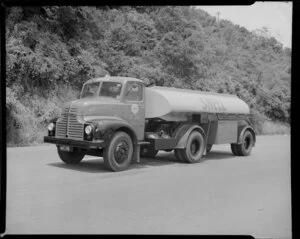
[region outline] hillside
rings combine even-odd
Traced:
[[[42,141],[42,137],[46,132],[45,128],[50,119],[59,115],[62,103],[75,98],[82,84],[89,78],[106,74],[136,77],[145,81],[148,85],[171,86],[175,87],[236,94],[250,105],[257,132],[263,132],[262,124],[265,119],[290,124],[291,49],[285,48],[274,38],[248,30],[225,20],[218,21],[202,10],[187,6],[123,7],[102,6],[98,7],[85,7],[63,6],[61,7],[17,7],[7,8],[6,23],[6,45],[7,55],[6,74],[7,142],[11,144],[24,145]]]

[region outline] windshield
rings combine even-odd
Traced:
[[[82,91],[81,98],[90,97],[96,96],[97,91],[99,87],[100,82],[97,82],[93,83],[85,84],[83,89]]]
[[[101,86],[101,88],[99,96],[109,97],[113,98],[118,99],[120,98],[121,88],[122,88],[122,84],[117,82],[103,82]]]

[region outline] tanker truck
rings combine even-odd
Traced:
[[[112,171],[119,171],[126,170],[132,162],[140,162],[140,157],[154,157],[161,150],[169,152],[173,151],[175,156],[180,162],[191,163],[197,163],[202,161],[204,157],[211,149],[214,144],[230,144],[232,153],[237,156],[245,156],[249,155],[256,142],[255,132],[249,119],[250,114],[248,105],[235,95],[214,93],[160,86],[145,87],[145,83],[141,80],[129,77],[117,77],[107,76],[88,80],[83,86],[79,98],[64,105],[60,117],[51,120],[48,126],[48,135],[44,137],[44,142],[55,144],[60,158],[64,163],[73,164],[79,163],[86,155],[102,157],[107,168]]]

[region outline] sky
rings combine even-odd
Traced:
[[[248,5],[240,6],[236,5],[230,6],[199,6],[197,7],[207,12],[211,15],[217,17],[219,11],[219,19],[225,19],[244,27],[251,31],[265,27],[269,29],[271,35],[277,39],[278,41],[282,43],[284,47],[291,47],[292,31],[292,1],[272,2],[267,2],[257,1],[252,5],[246,6]]]

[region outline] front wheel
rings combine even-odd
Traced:
[[[78,163],[84,158],[85,154],[83,151],[77,148],[73,148],[73,151],[71,152],[61,151],[58,146],[57,149],[60,159],[67,164],[76,164]]]
[[[103,154],[104,162],[107,168],[112,171],[121,171],[127,169],[132,159],[133,153],[133,145],[132,141],[130,137],[127,133],[123,132],[116,132],[105,149]]]

